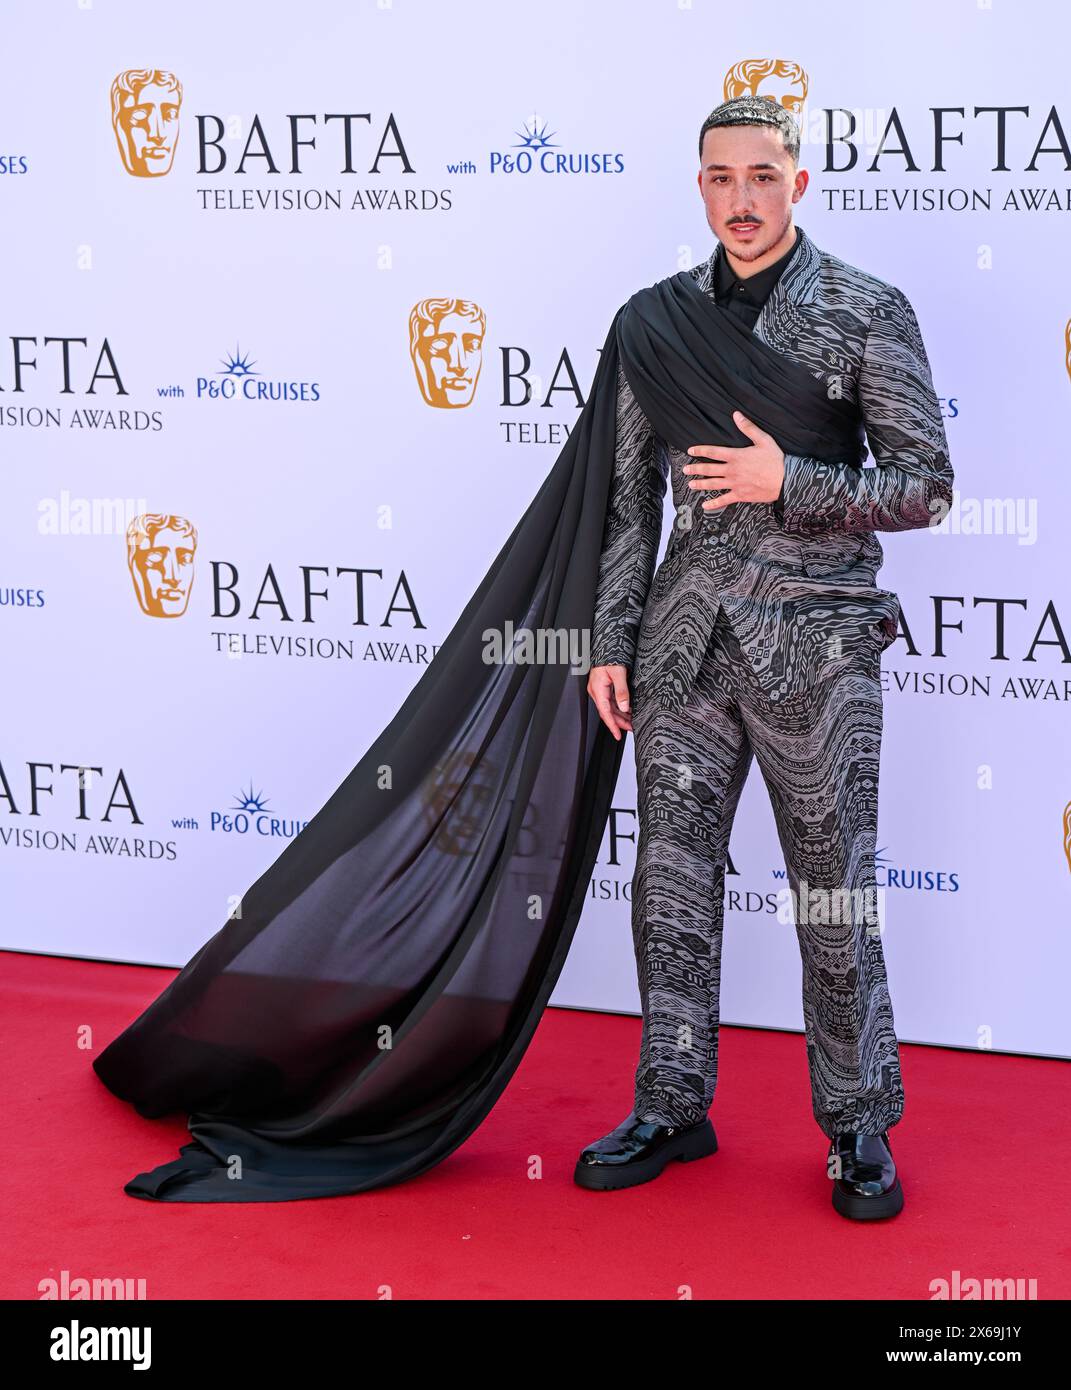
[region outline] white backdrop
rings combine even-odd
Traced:
[[[635,290],[707,256],[714,247],[696,185],[698,131],[709,110],[749,81],[764,93],[805,95],[803,164],[812,180],[795,218],[820,246],[902,288],[917,310],[946,417],[958,502],[944,534],[886,534],[881,584],[900,594],[907,630],[883,656],[886,692],[878,868],[892,998],[901,1039],[1067,1056],[1071,868],[1067,550],[1071,153],[1063,3],[827,3],[820,14],[785,0],[748,7],[652,0],[266,3],[6,3],[0,93],[0,193],[5,263],[0,360],[0,623],[4,660],[0,798],[3,946],[177,966],[222,925],[232,905],[336,787],[402,701],[551,466],[579,409],[568,368],[586,395],[612,313]],[[794,930],[776,914],[784,873],[764,786],[753,768],[731,840],[722,1020],[801,1029],[800,967]],[[586,911],[552,1003],[638,1011],[628,905],[637,830],[630,744]],[[437,295],[475,301],[487,317],[470,403],[446,409],[424,399],[409,350],[410,311]],[[145,515],[152,545],[148,599],[128,564],[127,525]],[[113,119],[112,84],[125,73],[135,111]],[[827,121],[842,131],[853,112],[856,144],[824,144]],[[506,372],[526,369],[532,398]]]

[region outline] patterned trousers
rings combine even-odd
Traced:
[[[736,807],[754,752],[770,795],[791,892],[791,911],[803,964],[803,1012],[814,1119],[827,1136],[852,1131],[875,1134],[898,1123],[904,1109],[900,1061],[876,910],[874,868],[882,714],[879,640],[854,660],[818,677],[813,693],[780,705],[765,698],[722,610],[688,699],[680,711],[668,711],[632,691],[639,822],[631,917],[643,1017],[640,1057],[635,1076],[635,1113],[641,1120],[688,1125],[705,1117],[716,1087],[726,854]]]

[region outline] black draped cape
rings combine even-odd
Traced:
[[[130,1179],[124,1191],[140,1198],[189,1202],[275,1201],[353,1193],[415,1177],[448,1156],[477,1129],[512,1076],[559,976],[579,918],[605,827],[625,741],[613,739],[586,693],[585,647],[506,647],[507,660],[497,659],[487,634],[590,633],[613,469],[619,365],[658,435],[678,448],[698,443],[747,444],[731,417],[736,408],[773,435],[785,451],[850,462],[860,459],[861,424],[850,405],[828,398],[816,376],[760,341],[682,271],[635,295],[617,311],[602,349],[590,395],[554,465],[439,650],[396,714],[323,807],[243,896],[240,907],[159,995],[93,1062],[102,1083],[146,1117],[185,1112],[192,1140],[175,1160]]]

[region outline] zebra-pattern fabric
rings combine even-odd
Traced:
[[[917,528],[937,520],[951,504],[953,479],[944,427],[915,312],[902,291],[818,248],[797,224],[801,247],[772,288],[753,330],[768,346],[801,362],[833,391],[858,404],[874,466],[858,469],[795,455],[786,455],[783,497],[769,504],[737,504],[709,513],[701,508],[712,492],[690,490],[683,469],[690,457],[657,437],[636,401],[622,368],[618,375],[617,446],[592,627],[592,665],[621,664],[630,669],[632,687],[671,710],[681,708],[703,657],[717,613],[724,611],[761,686],[774,702],[808,690],[829,668],[850,669],[856,651],[877,639],[886,648],[898,634],[900,607],[896,593],[874,586],[884,553],[875,532]],[[655,573],[667,487],[671,484],[676,517],[665,557]],[[718,258],[725,251],[719,242],[711,256],[690,272],[711,296]]]
[[[803,1009],[813,1114],[824,1134],[879,1133],[900,1121],[904,1104],[900,1060],[876,910],[874,867],[881,730],[880,646],[875,642],[853,669],[828,671],[810,694],[775,703],[766,698],[723,612],[718,618],[688,699],[681,711],[665,710],[658,702],[637,698],[634,711],[639,820],[636,872],[633,881],[632,924],[643,1016],[640,1056],[635,1075],[634,1113],[642,1120],[686,1126],[704,1118],[713,1100],[717,1077],[720,978],[726,856],[737,803],[754,754],[768,788],[793,896],[782,915],[794,922],[803,964]],[[777,929],[765,918],[758,930]]]

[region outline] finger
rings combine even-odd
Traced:
[[[751,446],[708,445],[699,445],[688,448],[687,454],[696,461],[696,466],[700,469],[706,466],[706,462],[731,462],[731,456],[735,456]],[[686,472],[689,466],[685,464],[684,468]]]
[[[731,470],[723,469],[712,472],[707,477],[689,480],[688,486],[690,490],[715,490],[732,485],[734,475]]]
[[[715,452],[685,463],[682,467],[682,472],[689,475],[706,475],[712,468],[737,466],[743,462],[747,462],[754,454],[754,445],[750,444],[739,448],[726,446],[718,447]]]
[[[588,692],[596,706],[597,711],[602,721],[614,736],[615,740],[620,740],[621,736],[615,715],[611,705],[612,683],[607,675],[589,681]]]
[[[615,733],[615,738],[619,738],[618,730],[631,732],[632,728],[630,697],[626,673],[615,671],[612,676],[611,695],[609,705],[610,712],[613,723],[612,728]]]
[[[596,701],[596,706],[601,719],[617,741],[621,736],[614,715],[610,708],[608,697],[604,696]]]
[[[736,492],[729,490],[723,495],[713,499],[703,501],[700,508],[707,511],[712,511],[719,510],[728,505],[734,502],[743,500]]]
[[[732,413],[734,421],[744,434],[757,442],[763,441],[772,438],[741,411],[737,410]]]

